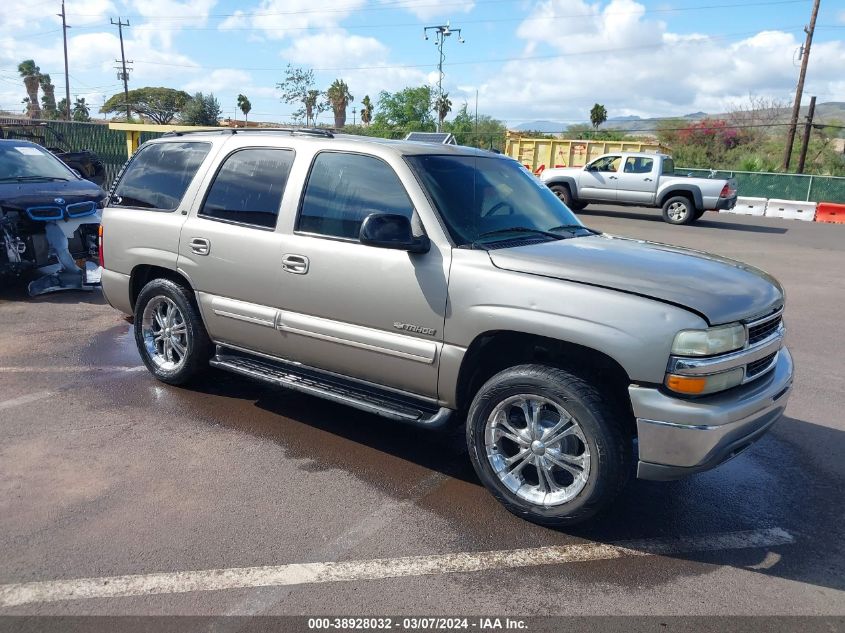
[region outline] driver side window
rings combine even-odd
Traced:
[[[591,165],[592,171],[607,172],[614,172],[618,171],[621,159],[621,156],[607,156],[594,161]]]
[[[404,215],[414,222],[414,208],[397,175],[387,163],[375,157],[358,154],[334,152],[321,152],[314,160],[301,205],[297,231],[352,240],[357,240],[363,220],[372,213],[386,213]]]

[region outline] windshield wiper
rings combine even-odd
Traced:
[[[49,180],[50,181],[68,181],[69,179],[61,177],[53,176],[41,176],[31,175],[29,176],[16,176],[0,177],[0,181],[16,181],[20,182]]]
[[[556,240],[564,239],[563,236],[547,231],[527,227],[517,226],[515,227],[508,227],[484,232],[478,235],[472,243],[473,246],[485,246],[479,240],[485,237],[489,237],[502,234],[511,233],[518,233],[540,235]]]
[[[601,232],[587,227],[579,224],[569,224],[565,225],[561,225],[547,229],[552,232],[562,230],[576,230],[581,229],[597,235],[602,233]]]

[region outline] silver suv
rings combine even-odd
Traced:
[[[134,317],[135,338],[144,363],[158,379],[172,385],[208,379],[210,366],[363,409],[392,420],[434,428],[463,423],[470,457],[481,482],[510,510],[539,524],[562,525],[585,520],[609,502],[635,470],[640,478],[666,480],[714,467],[749,446],[781,416],[791,387],[793,364],[783,341],[783,290],[773,278],[744,264],[695,251],[604,235],[585,227],[548,188],[509,158],[469,148],[344,136],[316,130],[236,131],[179,133],[145,143],[130,161],[110,195],[102,226],[103,287],[110,305]]]

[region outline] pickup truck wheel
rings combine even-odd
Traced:
[[[134,319],[134,330],[137,347],[145,365],[156,378],[168,384],[185,384],[206,368],[212,351],[212,345],[189,290],[167,279],[155,279],[144,286],[136,301]]]
[[[573,210],[578,210],[583,209],[586,205],[581,206],[582,203],[577,202],[574,200],[569,188],[564,185],[552,185],[550,189],[566,206]]]
[[[684,196],[675,196],[666,200],[663,206],[663,218],[668,223],[678,225],[690,224],[696,220],[695,209],[690,199]]]
[[[587,520],[608,504],[624,486],[629,475],[632,452],[629,439],[619,424],[619,414],[611,401],[586,381],[560,369],[541,365],[524,365],[508,369],[494,376],[476,394],[468,414],[466,434],[471,461],[481,481],[506,508],[518,516],[540,524],[553,526],[570,525]]]

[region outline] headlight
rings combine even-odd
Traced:
[[[669,389],[678,393],[689,395],[704,395],[726,390],[741,384],[744,377],[744,370],[741,366],[731,370],[715,374],[700,376],[687,376],[672,374],[667,374],[665,384]]]
[[[729,325],[716,327],[705,330],[682,330],[675,337],[672,348],[672,354],[679,356],[710,356],[740,349],[746,344],[746,330],[743,325],[738,323]]]

